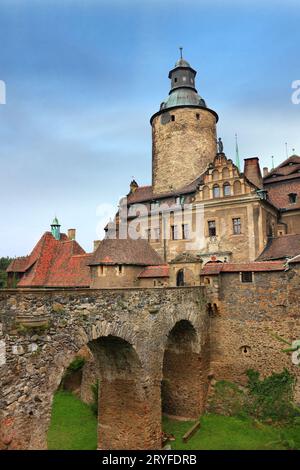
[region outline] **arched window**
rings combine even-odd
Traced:
[[[177,287],[184,286],[184,271],[185,270],[181,269],[177,272],[176,281],[176,285]]]
[[[219,198],[220,196],[220,189],[219,185],[215,184],[213,187],[213,197],[215,198]]]
[[[225,179],[229,178],[230,174],[229,176],[229,170],[226,166],[224,169],[223,167],[222,174],[222,178]]]
[[[203,189],[203,199],[205,200],[210,198],[210,193],[209,188],[208,186],[204,186]]]
[[[239,180],[236,180],[234,183],[233,187],[233,191],[235,195],[240,194],[241,194],[241,184]]]
[[[231,187],[229,183],[227,182],[226,181],[223,185],[223,195],[226,196],[230,196],[231,194]]]
[[[218,181],[219,179],[219,172],[218,170],[214,170],[212,173],[212,177],[213,181]]]

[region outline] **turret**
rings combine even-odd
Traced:
[[[195,87],[195,77],[197,73],[183,57],[181,52],[181,58],[176,62],[175,67],[168,73],[171,81],[171,88],[168,98],[162,103],[158,112],[151,117],[152,133],[152,181],[154,193],[162,193],[179,189],[192,182],[205,171],[209,163],[213,161],[217,152],[216,143],[216,124],[218,117],[214,111],[208,108],[205,101],[198,93]]]
[[[55,217],[51,225],[51,232],[53,236],[56,240],[60,240],[60,228],[61,226],[58,221],[57,217]]]

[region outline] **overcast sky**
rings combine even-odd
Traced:
[[[149,120],[169,91],[168,73],[178,58],[178,46],[184,46],[184,56],[197,71],[197,89],[208,105],[219,114],[218,134],[222,137],[226,154],[234,159],[234,134],[238,133],[241,158],[259,156],[262,166],[271,166],[271,154],[278,165],[285,157],[285,141],[290,152],[300,153],[300,105],[291,104],[292,82],[299,79],[300,8],[296,1],[262,1],[140,0],[42,0],[0,0],[0,79],[6,83],[7,103],[0,106],[0,256],[18,256],[28,254],[56,214],[64,231],[71,227],[77,228],[77,239],[87,251],[91,250],[93,240],[102,235],[103,211],[109,212],[128,191],[132,175],[141,184],[151,184],[151,131]]]

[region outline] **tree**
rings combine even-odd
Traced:
[[[6,270],[10,263],[11,263],[12,259],[8,257],[1,257],[0,260],[0,288],[5,288],[7,284],[7,275]]]

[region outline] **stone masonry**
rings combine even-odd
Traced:
[[[46,434],[49,426],[53,394],[57,389],[67,367],[83,346],[87,345],[93,354],[100,379],[99,403],[101,420],[99,424],[98,445],[99,449],[159,449],[161,445],[161,382],[163,378],[164,353],[170,343],[178,341],[177,350],[172,352],[171,361],[177,353],[182,375],[188,359],[187,349],[193,353],[194,362],[209,364],[208,334],[209,330],[209,319],[206,313],[206,302],[203,287],[198,288],[105,290],[61,290],[1,291],[0,296],[1,344],[5,346],[1,354],[0,381],[0,449],[47,449]],[[178,371],[168,392],[166,411],[171,415],[172,409],[190,416],[203,410],[207,385],[205,374],[195,382],[191,374],[189,384],[185,384]],[[182,392],[179,396],[176,390],[176,380]],[[189,344],[188,339],[191,334],[194,342]],[[164,371],[167,379],[170,372]]]

